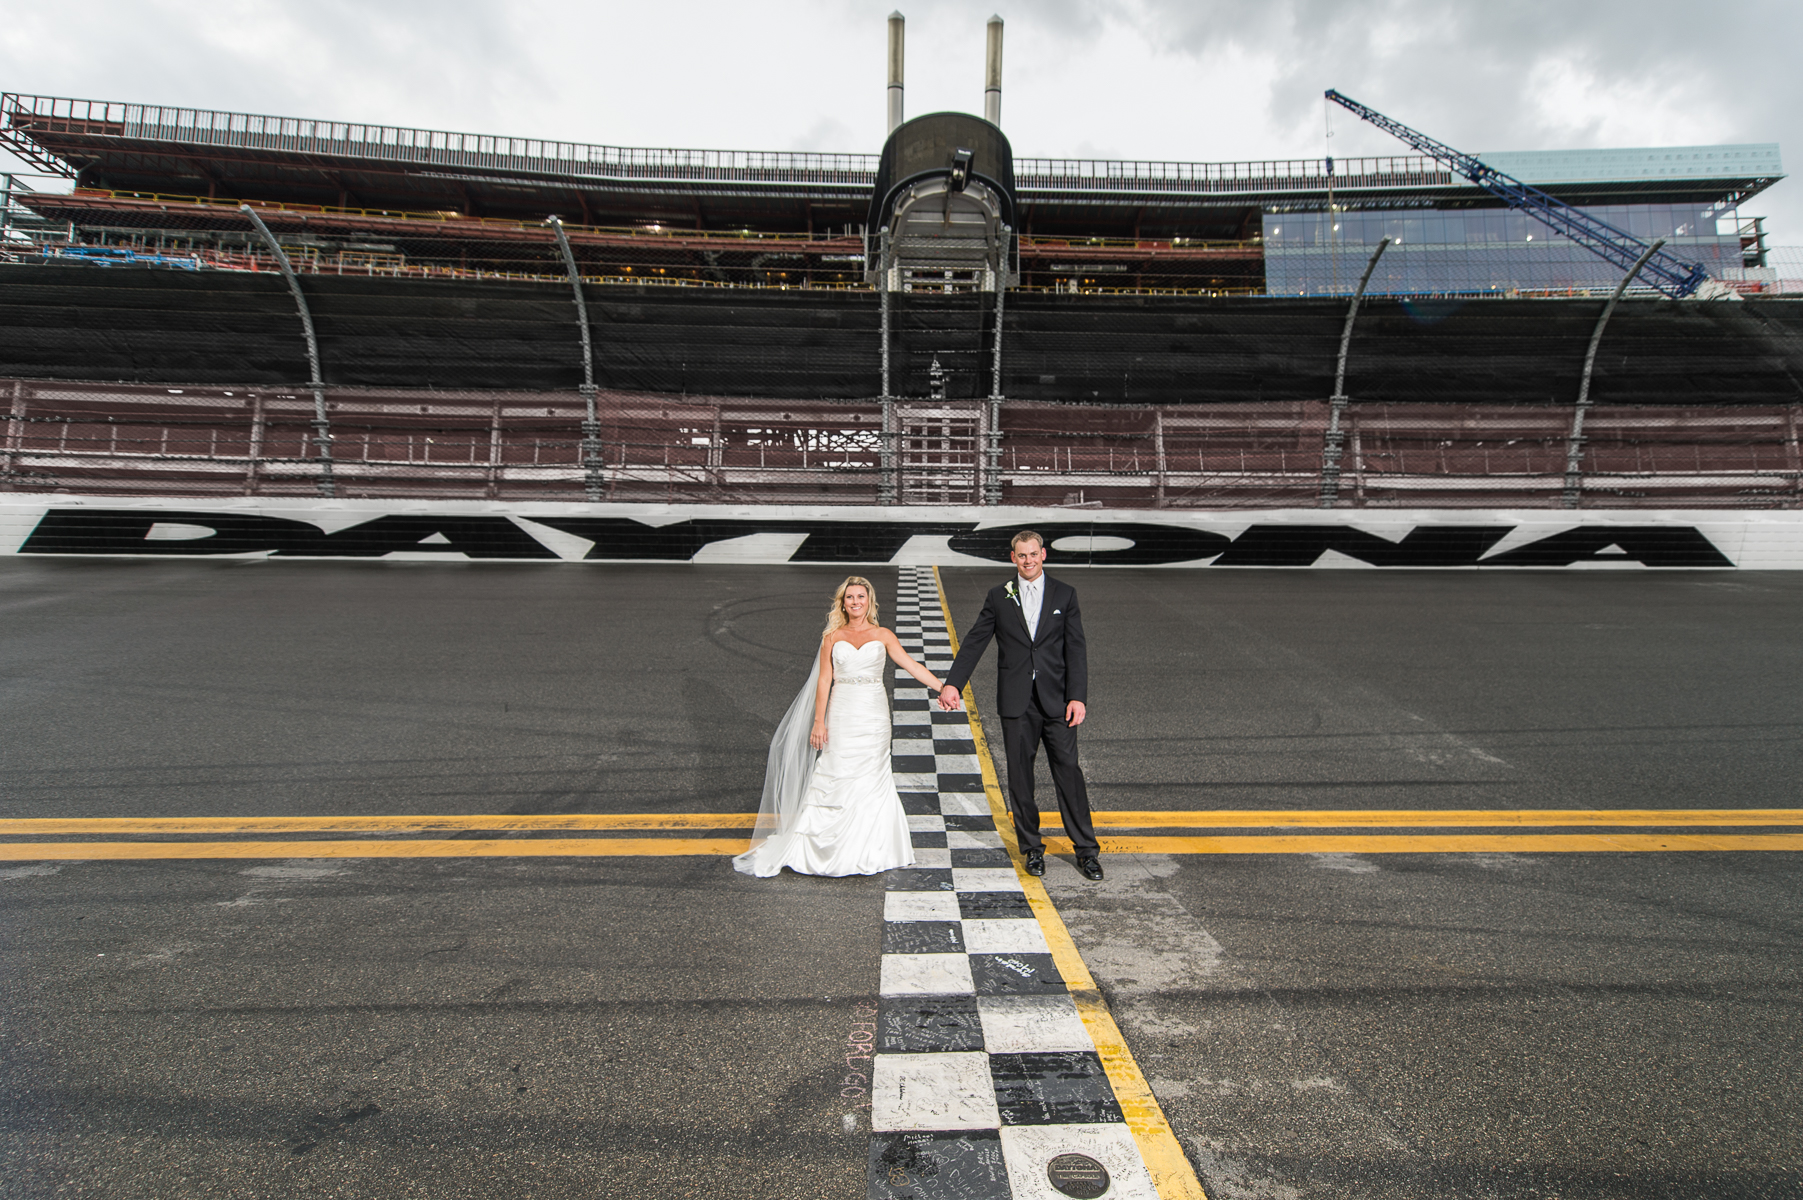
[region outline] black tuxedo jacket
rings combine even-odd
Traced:
[[[981,613],[966,634],[945,683],[962,690],[993,638],[999,648],[997,713],[1005,719],[1024,715],[1036,690],[1045,712],[1061,716],[1068,701],[1087,702],[1087,671],[1086,642],[1075,589],[1049,576],[1042,576],[1046,585],[1036,637],[1030,637],[1022,605],[1007,595],[1007,583],[989,590]]]

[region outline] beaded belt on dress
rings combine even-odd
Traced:
[[[880,685],[882,681],[881,675],[867,675],[863,676],[836,676],[834,680],[835,684],[856,684],[861,685],[876,684]]]

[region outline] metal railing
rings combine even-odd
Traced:
[[[989,440],[990,401],[902,400],[888,432],[879,399],[785,401],[596,390],[597,451],[584,447],[587,398],[579,390],[498,392],[327,387],[333,477],[344,498],[606,500],[874,505],[885,492],[911,503],[1072,505],[1130,508],[1240,509],[1315,506],[1327,473],[1327,401],[1112,408],[999,400],[996,445]],[[316,494],[324,463],[312,437],[316,403],[306,387],[181,388],[0,379],[0,491],[131,496],[306,496]],[[1352,401],[1341,408],[1338,507],[1560,507],[1567,492],[1571,406],[1403,404]],[[1584,508],[1795,508],[1803,505],[1800,407],[1666,408],[1596,405],[1588,413],[1577,497]]]
[[[866,188],[874,185],[878,154],[630,147],[192,108],[9,93],[0,94],[0,133],[8,142],[27,137],[35,127],[49,132],[475,168],[524,173],[747,183],[828,183]],[[1325,187],[1330,172],[1324,158],[1203,162],[1064,158],[1016,158],[1016,185],[1023,190],[1106,190],[1139,189],[1207,193],[1242,190],[1263,185]],[[1446,185],[1456,180],[1424,156],[1394,155],[1336,160],[1333,175],[1337,187]]]
[[[60,221],[43,225],[57,237],[35,239],[39,260],[76,260],[97,265],[125,264],[235,271],[267,270],[274,261],[252,243],[248,212],[269,225],[299,273],[477,280],[551,281],[561,277],[552,236],[543,222],[305,204],[229,200],[147,192],[82,188],[70,193],[30,194],[24,199]],[[583,279],[593,282],[709,287],[863,289],[864,244],[856,235],[833,230],[774,234],[690,230],[661,226],[618,227],[567,225]],[[1262,243],[1116,238],[1021,238],[1010,274],[1037,288],[1062,291],[1100,286],[1133,294],[1209,294],[1253,290],[1260,276]],[[13,260],[34,251],[29,238],[14,247]],[[933,249],[943,250],[954,240],[932,239]],[[72,224],[80,231],[75,242],[65,236]],[[962,258],[944,267],[969,266]]]
[[[28,136],[31,130],[226,147],[549,174],[747,182],[824,182],[869,187],[874,179],[878,155],[864,154],[628,147],[180,107],[7,93],[0,94],[0,119],[12,137]]]
[[[413,226],[438,226],[449,232],[468,230],[519,232],[541,242],[549,236],[542,221],[467,215],[458,212],[376,209],[257,199],[243,199],[95,188],[81,188],[67,194],[72,201],[110,201],[135,202],[168,210],[168,206],[194,207],[232,214],[247,204],[269,220],[283,214],[377,221],[404,221]],[[799,243],[835,240],[830,231],[816,234],[745,230],[698,230],[658,223],[624,226],[581,225],[573,222],[567,226],[572,235],[676,241],[695,241],[738,246],[751,242]]]
[[[1330,170],[1326,159],[1294,159],[1203,162],[1045,158],[1015,159],[1016,184],[1022,190],[1150,190],[1183,193],[1220,193],[1275,188],[1285,190],[1326,190],[1330,180],[1336,189],[1409,186],[1450,186],[1461,182],[1424,155],[1398,155],[1335,159]]]
[[[351,221],[406,222],[408,228],[438,227],[432,232],[456,233],[469,230],[524,234],[527,240],[544,241],[548,237],[543,221],[477,216],[450,212],[379,209],[254,199],[245,200],[166,193],[96,188],[82,188],[54,198],[73,204],[92,204],[103,214],[107,202],[119,202],[124,208],[151,207],[172,214],[171,225],[179,223],[180,210],[188,208],[234,215],[246,204],[270,221],[282,216],[343,218]],[[824,230],[813,233],[741,230],[699,230],[658,223],[624,226],[570,224],[566,226],[572,237],[627,238],[639,241],[686,242],[736,248],[752,243],[777,243],[796,247],[832,243],[837,250],[851,250],[850,244],[839,245],[855,235]],[[1260,240],[1094,236],[1021,236],[1020,243],[1025,252],[1069,251],[1085,255],[1104,255],[1133,251],[1156,254],[1234,251],[1264,253]]]

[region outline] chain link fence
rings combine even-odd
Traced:
[[[257,205],[268,239],[239,207],[189,198],[83,191],[26,209],[8,195],[8,236],[0,241],[0,384],[5,417],[0,489],[84,494],[821,504],[1011,504],[1139,508],[1796,506],[1799,494],[1798,409],[1803,393],[1803,306],[1781,297],[1803,272],[1803,252],[1776,249],[1746,302],[1628,301],[1604,330],[1601,300],[1371,295],[1347,337],[1345,297],[1250,296],[1270,247],[1020,238],[1016,250],[1023,287],[999,293],[926,287],[891,295],[887,324],[863,278],[864,240],[854,228],[774,235],[568,225],[568,261],[551,226],[457,216]],[[271,241],[299,274],[291,294]],[[579,326],[569,263],[587,300]],[[1586,357],[1594,357],[1595,389],[1579,388]],[[304,337],[295,293],[311,308]],[[1396,247],[1382,261],[1413,270]]]
[[[733,504],[1008,504],[1089,508],[1448,507],[1795,507],[1803,496],[1798,406],[1725,409],[1592,406],[1576,442],[1571,407],[1350,403],[1342,411],[1344,453],[1336,474],[1328,469],[1328,403],[1113,407],[946,400],[772,402],[755,398],[679,397],[601,389],[595,397],[601,436],[600,498],[615,501]],[[481,392],[327,389],[330,435],[323,455],[313,436],[314,397],[300,389],[169,388],[16,380],[0,381],[6,404],[0,482],[7,490],[101,495],[302,497],[318,495],[324,477],[341,497],[536,501],[588,499],[583,444],[584,399],[577,391]],[[1568,469],[1574,445],[1581,451],[1576,479]]]
[[[580,391],[476,392],[326,389],[329,432],[322,447],[314,436],[315,397],[303,389],[175,388],[14,380],[0,382],[10,400],[0,478],[10,490],[181,496],[314,496],[323,488],[349,498],[580,500],[588,497],[583,425],[588,403]],[[880,404],[778,404],[757,400],[647,395],[597,390],[604,498],[616,500],[866,504],[875,498],[882,435]]]

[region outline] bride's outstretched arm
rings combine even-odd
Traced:
[[[937,695],[944,683],[904,651],[897,637],[891,630],[884,629],[881,635],[891,660]]]
[[[827,738],[826,715],[831,688],[833,683],[832,642],[831,638],[823,638],[820,651],[819,680],[816,691],[813,724],[809,740],[811,746],[817,751],[825,749]]]

